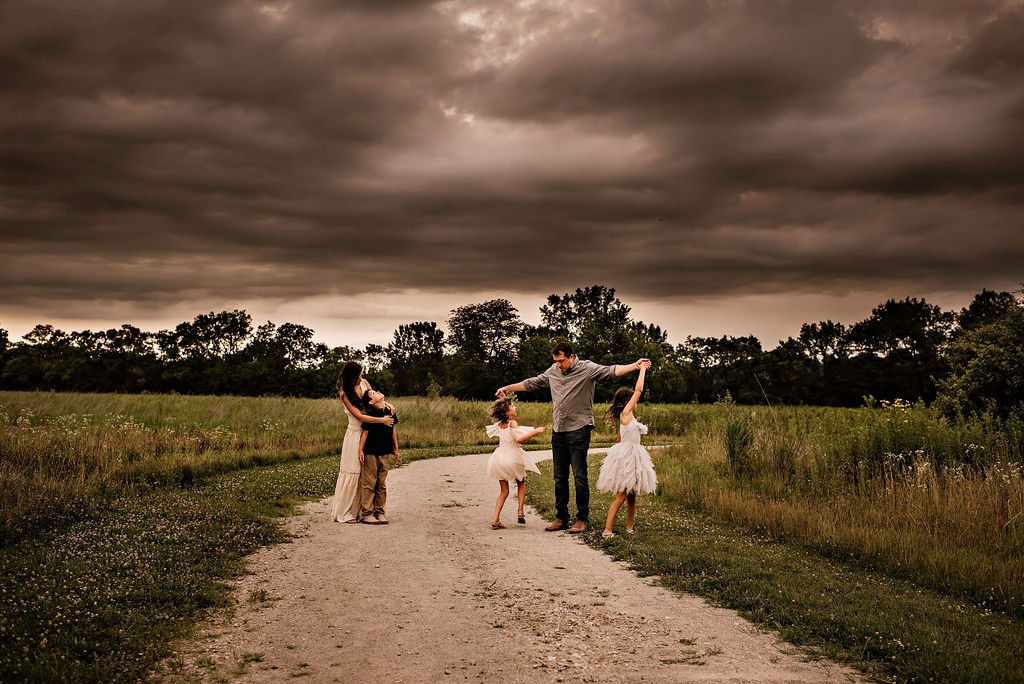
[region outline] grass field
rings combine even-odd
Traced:
[[[605,547],[674,588],[700,593],[781,631],[787,638],[868,668],[882,679],[951,681],[1022,681],[1024,608],[1024,478],[1021,467],[1024,427],[1019,420],[943,420],[924,407],[897,405],[857,409],[739,407],[721,405],[642,405],[640,418],[652,429],[644,443],[670,445],[652,451],[660,479],[659,495],[642,499],[637,539],[615,539]],[[325,496],[332,492],[343,428],[340,401],[299,399],[0,393],[0,680],[136,681],[148,671],[205,611],[224,604],[224,580],[239,572],[244,554],[281,538],[273,519],[304,498]],[[494,444],[484,436],[486,402],[400,397],[400,436],[406,460],[490,450]],[[542,425],[550,420],[550,405],[522,403],[521,422]],[[532,487],[529,494],[540,508],[550,507],[548,487]],[[612,442],[615,429],[600,421],[594,444]],[[606,499],[596,497],[593,523],[598,530]]]

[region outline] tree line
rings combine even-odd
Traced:
[[[681,344],[671,345],[663,328],[637,320],[611,287],[595,285],[560,295],[551,294],[540,309],[541,325],[526,324],[510,301],[499,299],[454,308],[446,322],[447,333],[434,321],[420,321],[399,325],[388,345],[370,344],[361,349],[316,343],[313,329],[293,323],[255,325],[244,309],[203,314],[170,330],[149,333],[129,324],[103,331],[67,332],[42,324],[14,343],[0,327],[0,389],[99,392],[321,396],[333,395],[339,369],[348,358],[362,361],[378,386],[390,395],[447,395],[467,399],[491,398],[495,387],[539,373],[551,363],[550,348],[556,340],[572,341],[580,357],[607,364],[649,357],[655,363],[647,385],[649,400],[667,402],[709,402],[728,397],[739,403],[775,403],[848,406],[883,400],[939,401],[951,411],[1008,411],[1024,406],[1024,303],[1012,293],[983,290],[961,311],[946,311],[919,298],[891,299],[875,307],[868,318],[851,325],[829,321],[803,324],[799,333],[767,351],[755,336],[689,337]],[[607,399],[616,387],[600,386],[598,399]]]

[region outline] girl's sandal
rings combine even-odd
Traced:
[[[505,525],[499,521],[500,522],[492,523],[491,525],[491,529],[494,530],[505,529]]]
[[[626,530],[625,530],[627,534],[631,535],[635,534],[635,530],[632,528],[626,528]]]
[[[517,518],[517,523],[520,524],[526,524],[526,519],[524,514],[519,514]]]
[[[607,539],[611,538],[615,536],[614,532],[607,531],[603,531],[601,535],[603,539]]]

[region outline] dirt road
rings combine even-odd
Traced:
[[[564,533],[543,533],[544,520],[528,512],[527,525],[515,525],[515,502],[505,504],[506,531],[491,531],[489,521],[498,485],[484,476],[484,456],[463,456],[417,462],[391,472],[389,479],[389,526],[347,525],[328,521],[329,500],[308,504],[286,524],[297,536],[293,543],[263,549],[251,558],[251,573],[238,581],[238,608],[209,625],[204,638],[181,651],[182,674],[218,681],[275,682],[296,678],[318,682],[675,682],[698,681],[761,682],[832,682],[858,679],[852,671],[829,662],[807,662],[793,648],[760,631],[731,611],[712,607],[697,597],[680,597],[635,575],[622,565]],[[551,487],[550,479],[534,476],[529,486]]]

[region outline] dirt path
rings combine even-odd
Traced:
[[[771,682],[831,682],[857,679],[850,670],[823,661],[807,662],[793,648],[760,631],[731,611],[712,607],[699,598],[676,595],[632,574],[624,565],[562,533],[543,533],[544,520],[528,511],[527,526],[515,525],[515,503],[506,503],[504,519],[509,529],[495,532],[487,525],[498,487],[483,474],[484,456],[464,456],[416,462],[389,474],[389,526],[347,525],[328,522],[329,500],[308,504],[286,524],[297,537],[293,543],[263,549],[250,559],[251,574],[239,580],[237,609],[209,627],[205,638],[181,651],[182,674],[218,681],[275,682],[299,677],[315,682],[579,682],[669,682],[692,681]],[[530,486],[551,487],[550,479],[534,476]]]

